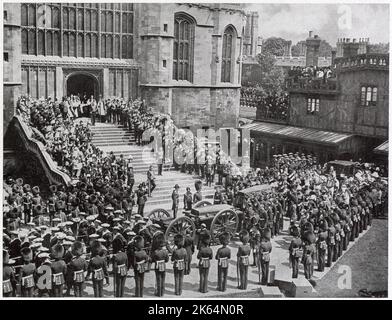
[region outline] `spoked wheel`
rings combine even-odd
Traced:
[[[216,214],[211,224],[210,231],[213,242],[218,243],[219,241],[219,237],[222,233],[227,232],[230,234],[230,238],[234,236],[236,232],[238,225],[239,221],[238,216],[235,211],[230,209],[226,209],[221,211]]]
[[[198,208],[212,205],[212,203],[206,200],[202,200],[197,202],[193,205],[194,210],[195,209],[197,209]]]
[[[189,236],[193,238],[194,238],[195,233],[196,229],[194,222],[189,218],[185,216],[177,218],[170,223],[167,229],[165,234],[165,238],[167,242],[168,247],[172,250],[174,249],[174,237],[178,234],[180,234],[184,236]]]
[[[171,216],[170,215],[165,209],[163,209],[158,208],[153,210],[148,214],[148,218],[152,219],[150,220],[155,220],[159,221],[163,218],[167,218]]]

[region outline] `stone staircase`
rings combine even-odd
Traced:
[[[96,123],[96,125],[91,127],[93,135],[92,140],[93,144],[97,146],[112,146],[127,145],[131,144],[135,142],[134,130],[130,131],[122,126],[112,124],[100,123]]]
[[[157,169],[156,160],[153,153],[149,147],[145,146],[137,146],[135,143],[134,133],[121,126],[110,124],[97,123],[92,129],[93,134],[92,143],[108,154],[111,152],[117,157],[122,154],[126,160],[131,156],[135,175],[135,188],[137,188],[138,184],[147,180],[147,171],[152,164],[157,175]],[[186,191],[186,187],[190,187],[193,194],[195,191],[194,184],[198,177],[172,170],[172,166],[164,166],[163,175],[161,176],[156,175],[156,183],[157,187],[149,198],[145,207],[145,214],[156,208],[162,208],[170,211],[172,202],[171,195],[175,184],[180,185],[180,208],[183,208],[183,195]],[[203,186],[202,192],[203,198],[212,200],[214,192],[214,186],[211,187]]]

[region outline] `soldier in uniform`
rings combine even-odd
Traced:
[[[176,219],[179,206],[179,191],[178,193],[179,188],[180,188],[178,184],[176,184],[172,193],[172,205],[173,215],[174,219]]]
[[[149,261],[149,257],[144,249],[144,240],[142,236],[138,235],[134,238],[136,249],[133,255],[133,260],[135,279],[135,297],[143,297],[144,281],[144,276],[146,269],[147,264]]]
[[[231,257],[231,252],[230,248],[227,247],[229,242],[229,237],[230,237],[229,233],[225,232],[219,236],[219,240],[222,245],[217,251],[215,258],[218,262],[218,285],[217,290],[222,292],[226,291],[227,277],[228,271],[229,261]]]
[[[268,280],[269,268],[270,258],[270,254],[272,250],[272,246],[270,240],[271,236],[271,232],[267,227],[263,232],[263,236],[260,243],[259,250],[259,255],[262,274],[262,279],[261,284],[263,285],[267,285]]]
[[[186,192],[183,197],[184,203],[184,210],[191,210],[192,208],[192,204],[193,198],[192,200],[192,195],[190,187],[187,187],[186,190]]]
[[[323,272],[325,267],[325,261],[326,255],[328,248],[328,243],[327,245],[328,239],[328,225],[323,221],[320,226],[320,231],[318,235],[317,243],[318,261],[318,271]]]
[[[174,243],[176,247],[173,252],[171,260],[174,264],[173,265],[175,285],[175,295],[181,295],[182,293],[182,288],[184,272],[185,266],[187,262],[187,253],[185,248],[183,248],[184,242],[184,238],[181,234],[177,234],[174,238]]]
[[[191,270],[191,267],[192,257],[195,250],[194,240],[193,239],[190,235],[186,235],[184,241],[184,248],[186,249],[187,253],[187,262],[185,266],[184,275],[189,275]]]
[[[247,231],[243,230],[240,234],[240,239],[242,243],[243,244],[238,247],[237,256],[237,277],[239,272],[239,289],[246,290],[247,286],[248,275],[249,257],[251,250],[249,243],[249,235]]]
[[[83,252],[83,244],[79,241],[75,241],[72,246],[72,253],[73,257],[71,261],[68,265],[68,271],[67,276],[73,283],[75,297],[83,297],[83,287],[85,279],[84,272],[88,270],[88,265],[86,261],[82,256]]]
[[[11,265],[15,261],[9,259],[9,255],[7,251],[3,249],[3,297],[10,297],[15,296],[16,284],[16,279],[14,270]]]
[[[90,246],[91,254],[91,258],[88,265],[88,269],[87,273],[86,280],[89,280],[90,275],[92,274],[92,280],[94,293],[94,297],[103,297],[103,281],[105,278],[107,286],[109,283],[109,279],[106,260],[102,255],[102,247],[99,241],[93,240]]]
[[[299,231],[297,226],[293,226],[292,229],[291,233],[294,238],[291,242],[290,244],[289,251],[289,257],[290,263],[292,267],[292,278],[298,278],[299,262],[299,260],[302,256],[302,252],[303,252],[302,248],[303,244],[301,239],[299,236]]]
[[[114,281],[114,288],[115,286],[114,293],[115,297],[124,297],[124,290],[126,278],[129,266],[128,265],[128,258],[126,254],[123,250],[123,241],[118,237],[113,240],[112,244],[113,254],[112,258]]]
[[[156,187],[155,179],[155,175],[153,170],[153,166],[152,165],[149,168],[148,172],[147,170],[147,177],[149,185],[149,191],[150,197],[153,191]]]
[[[305,278],[310,280],[313,274],[313,264],[315,252],[315,248],[313,243],[312,242],[312,237],[314,237],[314,234],[310,231],[308,231],[305,236],[305,245],[304,243],[302,262],[304,266]]]
[[[328,218],[328,226],[329,224],[328,231],[328,238],[327,242],[328,246],[327,251],[327,260],[326,267],[330,267],[332,265],[333,251],[334,253],[335,243],[335,237],[336,231],[332,221],[332,219]]]
[[[203,293],[209,292],[208,291],[208,276],[210,265],[210,261],[213,257],[213,253],[212,250],[209,245],[210,241],[210,235],[208,234],[204,234],[202,239],[201,240],[203,244],[203,245],[200,249],[197,256],[197,259],[199,259],[199,272],[200,278],[199,291]]]
[[[52,295],[55,297],[63,297],[63,291],[65,280],[67,273],[67,265],[63,259],[64,253],[64,247],[60,244],[56,244],[52,249],[52,256],[54,260],[51,264],[51,268],[53,277],[52,284]]]
[[[166,264],[169,260],[168,251],[164,248],[165,242],[163,233],[160,233],[155,240],[157,245],[157,249],[152,253],[152,260],[155,264],[156,286],[155,295],[159,297],[163,297],[165,290],[165,280],[166,268]]]
[[[196,203],[202,200],[203,199],[201,191],[202,187],[202,182],[199,180],[198,179],[195,183],[195,189],[196,191],[193,196],[193,203]]]
[[[32,250],[28,247],[23,247],[21,250],[23,260],[23,264],[20,269],[19,277],[20,281],[22,297],[33,297],[34,290],[37,271],[35,263],[32,262]]]
[[[143,187],[144,187],[143,184],[144,183],[140,184],[136,193],[137,197],[138,210],[138,214],[142,216],[144,215],[144,207],[147,200],[146,196],[146,192]]]

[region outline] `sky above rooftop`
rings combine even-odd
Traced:
[[[389,4],[247,4],[247,10],[259,12],[259,35],[265,38],[276,36],[291,40],[295,43],[306,38],[310,29],[315,34],[328,41],[331,45],[335,46],[338,38],[370,38],[370,43],[389,42]]]

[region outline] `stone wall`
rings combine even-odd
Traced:
[[[338,87],[340,92],[336,94],[323,94],[322,92],[294,93],[290,93],[290,110],[289,123],[296,126],[309,127],[323,130],[344,132],[368,136],[376,138],[387,138],[388,134],[388,122],[389,98],[388,94],[389,83],[388,72],[385,70],[375,70],[370,68],[358,69],[353,69],[338,73]],[[377,97],[377,105],[364,107],[360,105],[361,91],[361,86],[376,86],[378,90]],[[307,97],[319,97],[320,100],[319,113],[312,115],[307,114]]]
[[[4,18],[3,23],[4,23],[3,34],[3,48],[4,56],[8,55],[8,61],[3,60],[3,135],[4,135],[14,113],[16,106],[17,99],[19,95],[21,83],[21,44],[20,21],[21,17],[20,10],[20,6],[10,3],[4,3]]]
[[[222,125],[236,126],[239,109],[239,90],[241,79],[241,65],[240,61],[242,46],[241,34],[244,22],[243,13],[236,7],[228,6],[227,8],[222,4],[168,4],[144,3],[138,5],[139,10],[137,14],[139,38],[137,59],[141,66],[140,82],[142,98],[146,100],[148,106],[157,111],[170,113],[178,126],[185,127],[199,128],[203,126],[213,127]],[[189,16],[194,23],[193,77],[189,80],[173,80],[173,54],[174,32],[174,19],[176,13],[182,13]],[[236,32],[235,46],[233,50],[232,58],[231,79],[230,83],[221,82],[222,44],[223,33],[230,24]],[[230,116],[221,114],[221,110],[230,110]]]

